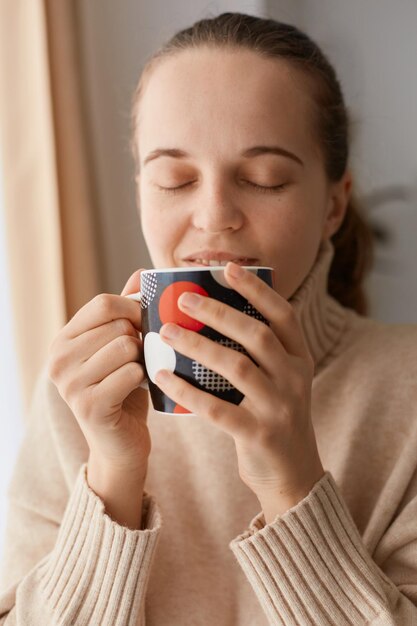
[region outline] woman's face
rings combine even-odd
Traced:
[[[200,259],[202,250],[230,252],[234,258],[251,258],[251,263],[275,268],[275,289],[288,300],[308,273],[316,257],[321,240],[328,238],[337,230],[344,216],[350,188],[349,172],[337,183],[330,183],[325,174],[323,161],[312,127],[312,105],[305,78],[285,61],[262,58],[251,51],[201,48],[181,52],[160,62],[148,77],[140,105],[137,137],[140,167],[138,182],[138,202],[143,233],[155,268],[194,265],[189,258]]]

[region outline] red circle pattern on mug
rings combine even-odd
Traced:
[[[208,292],[201,286],[191,281],[179,281],[171,284],[166,287],[160,297],[159,304],[159,316],[162,324],[168,323],[174,323],[189,330],[198,331],[204,328],[205,324],[189,316],[179,309],[177,303],[179,297],[185,292],[193,292],[208,297]]]

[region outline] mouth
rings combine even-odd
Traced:
[[[220,266],[225,267],[229,261],[227,260],[212,259],[210,260],[197,259],[193,260],[189,259],[185,261],[189,266],[212,267],[216,267]],[[236,259],[231,259],[231,261],[241,266],[253,266],[257,264],[257,260],[248,258],[240,258]]]

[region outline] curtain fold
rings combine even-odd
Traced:
[[[92,162],[88,157],[87,122],[83,117],[81,76],[75,12],[75,3],[58,0],[5,0],[0,5],[0,144],[4,184],[5,225],[15,339],[24,407],[28,408],[35,380],[47,356],[53,338],[76,311],[102,289]]]

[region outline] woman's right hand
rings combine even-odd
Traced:
[[[62,329],[52,343],[49,352],[48,373],[62,397],[72,410],[86,439],[90,452],[95,460],[107,468],[119,473],[132,472],[137,476],[142,475],[145,479],[151,447],[151,440],[146,421],[148,406],[148,391],[138,386],[145,380],[143,361],[143,343],[138,334],[141,330],[141,307],[137,302],[123,296],[138,291],[141,270],[137,270],[128,280],[121,295],[100,294],[84,305]]]

